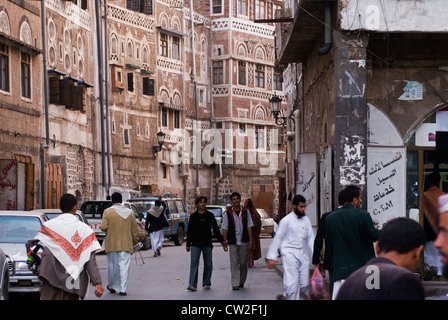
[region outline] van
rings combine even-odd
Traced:
[[[183,201],[181,198],[175,198],[163,197],[162,200],[166,205],[165,214],[169,224],[169,227],[164,227],[164,236],[174,241],[174,245],[178,246],[182,245],[188,228],[188,214]],[[158,197],[154,196],[133,198],[127,200],[127,202],[134,204],[146,220],[147,211],[153,207]]]
[[[97,239],[101,244],[105,237],[105,232],[101,231],[101,225],[102,217],[104,210],[112,206],[112,201],[108,200],[89,200],[91,201],[86,201],[81,205],[81,210],[88,221],[90,226],[95,233]]]

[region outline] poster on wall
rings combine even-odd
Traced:
[[[406,217],[406,206],[405,202],[406,196],[405,192],[406,180],[406,149],[402,147],[368,147],[367,174],[367,209],[376,225],[381,229],[384,224],[391,219],[398,217]]]
[[[332,192],[333,192],[332,187],[332,180],[333,176],[332,167],[332,147],[327,147],[321,155],[320,164],[320,191],[321,189],[320,195],[321,199],[320,200],[320,213],[323,214],[332,211],[332,199],[333,201]]]
[[[297,169],[296,172],[297,176],[296,193],[304,196],[307,202],[306,214],[310,219],[313,227],[317,227],[317,220],[318,196],[317,192],[318,180],[317,173],[318,175],[317,166],[317,157],[316,153],[306,153],[304,154],[300,154],[300,160],[297,165]]]

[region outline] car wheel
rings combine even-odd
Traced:
[[[182,245],[182,244],[184,240],[184,231],[183,227],[179,227],[176,235],[173,240],[175,245],[178,246]]]

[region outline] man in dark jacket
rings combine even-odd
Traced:
[[[318,268],[320,264],[320,259],[325,237],[326,223],[326,219],[329,214],[335,211],[331,211],[323,214],[319,222],[317,231],[316,236],[314,242],[314,247],[312,261],[313,265]],[[333,287],[333,263],[332,258],[329,251],[325,249],[324,251],[323,264],[323,269],[328,271],[329,275],[330,293],[332,295]],[[342,206],[344,199],[344,190],[340,190],[338,197],[338,210]]]
[[[219,230],[215,217],[211,212],[206,210],[207,198],[203,196],[199,196],[195,201],[197,209],[195,212],[190,215],[187,233],[187,240],[186,249],[188,253],[191,249],[191,255],[190,274],[188,290],[193,291],[197,291],[198,273],[200,256],[202,251],[204,262],[203,280],[202,284],[205,289],[210,289],[211,283],[211,278],[213,266],[212,261],[212,253],[213,247],[211,230],[213,229],[214,234],[222,245],[225,251],[227,251],[227,244],[224,240]]]
[[[150,234],[151,245],[153,250],[153,257],[161,256],[161,250],[163,245],[164,239],[164,228],[169,226],[165,213],[166,206],[164,202],[162,202],[160,196],[159,199],[155,201],[154,207],[153,207],[147,211],[147,216],[145,226],[145,228]]]
[[[340,286],[343,280],[347,278],[351,273],[363,266],[371,259],[375,257],[373,243],[378,239],[379,231],[374,225],[371,216],[367,211],[360,209],[362,202],[362,193],[359,187],[351,185],[346,187],[344,192],[343,201],[344,205],[326,218],[326,227],[325,243],[326,247],[333,260],[333,277],[334,282],[333,289],[333,298],[335,297]]]
[[[383,228],[376,246],[377,257],[370,260],[367,264],[350,275],[344,282],[339,290],[336,299],[340,300],[424,300],[424,289],[418,275],[414,273],[418,266],[423,248],[425,244],[425,231],[416,221],[406,218],[395,218],[387,223]]]

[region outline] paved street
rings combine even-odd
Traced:
[[[265,261],[266,252],[273,238],[263,236],[261,240],[262,250],[262,258],[255,262],[255,267],[249,269],[248,276],[244,289],[234,291],[231,287],[228,252],[224,252],[220,244],[214,242],[213,259],[214,266],[212,277],[212,285],[210,290],[202,290],[202,259],[200,265],[199,274],[198,291],[194,292],[187,291],[190,262],[190,254],[185,251],[185,243],[181,246],[175,246],[173,242],[166,240],[160,257],[152,257],[152,250],[146,251],[140,251],[141,255],[137,253],[131,257],[130,276],[128,285],[127,296],[120,296],[116,294],[112,294],[106,289],[107,277],[106,254],[97,255],[97,260],[105,289],[104,295],[100,298],[94,296],[92,286],[86,299],[91,300],[275,300],[276,296],[282,293],[283,286],[281,277],[275,269],[267,269]]]

